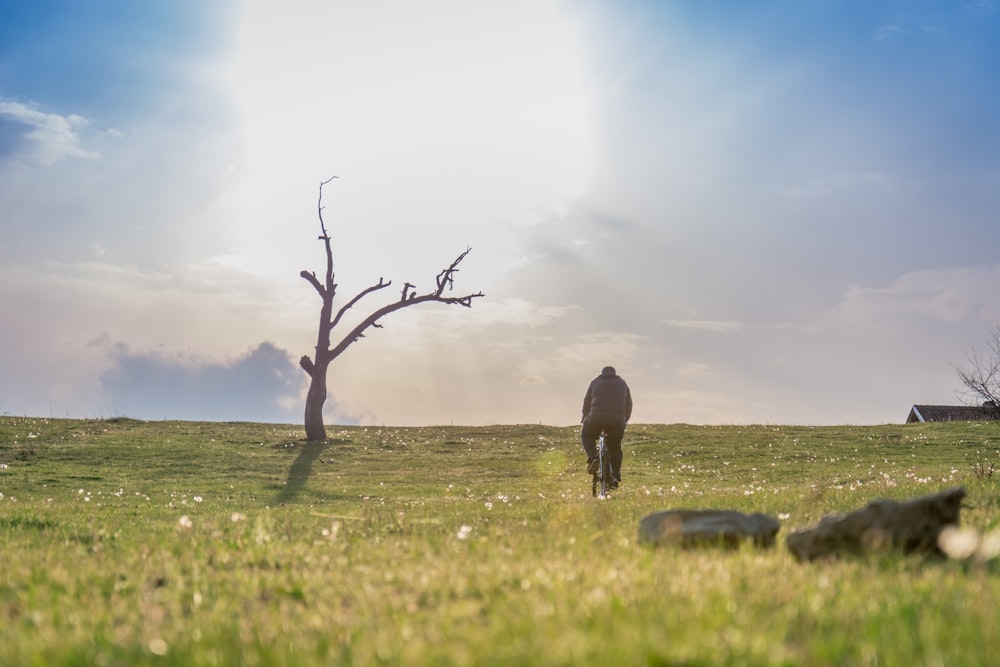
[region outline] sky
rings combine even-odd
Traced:
[[[456,279],[455,293],[484,292],[471,308],[430,303],[392,313],[330,365],[327,424],[402,425],[577,424],[587,383],[612,364],[633,389],[635,423],[746,424],[874,424],[903,422],[912,404],[959,404],[957,372],[1000,319],[1000,4],[994,0],[780,0],[699,2],[676,0],[342,1],[58,0],[0,1],[0,414],[46,417],[168,419],[301,423],[308,379],[297,361],[315,350],[320,299],[299,271],[325,271],[317,208],[320,182],[338,176],[323,191],[323,216],[332,237],[339,305],[383,278],[395,286],[368,296],[349,311],[358,319],[393,300],[405,281],[428,291],[437,273],[469,247]]]

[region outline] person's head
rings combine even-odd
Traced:
[[[601,375],[606,376],[616,376],[616,371],[613,366],[607,366],[602,369]]]

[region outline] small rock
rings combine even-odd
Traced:
[[[892,550],[900,550],[905,553],[923,552],[941,554],[938,539],[944,527],[958,525],[962,499],[967,495],[964,489],[958,488],[904,502],[885,500],[873,501],[863,508],[847,514],[826,515],[815,527],[792,532],[786,539],[786,545],[796,558],[807,561],[843,553],[862,553]]]
[[[757,513],[749,515],[733,510],[692,510],[682,509],[661,512],[649,515],[642,519],[639,526],[639,541],[655,545],[674,544],[684,547],[716,545],[733,549],[746,540],[759,547],[769,548],[775,545],[775,537],[780,528],[778,520],[768,515]]]

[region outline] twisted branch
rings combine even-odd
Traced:
[[[437,277],[437,290],[420,295],[416,294],[415,287],[409,283],[404,286],[402,298],[398,301],[386,305],[376,310],[345,335],[338,344],[330,350],[330,359],[335,358],[353,343],[364,336],[364,332],[370,327],[375,328],[382,328],[379,320],[386,315],[398,310],[422,303],[428,303],[433,302],[467,307],[471,307],[473,299],[486,296],[482,291],[455,297],[442,296],[445,287],[453,285],[453,277],[458,265],[472,249],[468,248],[445,269]],[[363,295],[356,297],[355,302]]]

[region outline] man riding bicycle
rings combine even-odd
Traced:
[[[596,442],[602,431],[605,433],[605,440],[609,454],[612,474],[611,488],[617,488],[621,477],[621,465],[623,457],[621,445],[626,425],[630,418],[633,406],[630,391],[626,382],[617,375],[614,367],[606,366],[598,377],[590,383],[583,402],[581,439],[584,450],[587,456],[587,469],[589,474],[595,474],[599,465]]]

